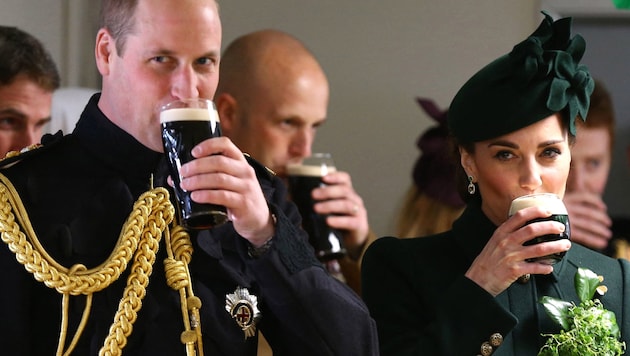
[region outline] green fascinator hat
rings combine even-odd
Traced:
[[[571,18],[564,18],[554,22],[550,16],[543,12],[545,18],[534,33],[522,42],[516,45],[510,53],[502,56],[484,67],[465,83],[454,98],[449,108],[448,123],[452,134],[461,143],[470,143],[486,140],[510,133],[546,118],[556,113],[561,112],[571,134],[575,135],[575,120],[578,115],[584,120],[588,111],[591,94],[594,88],[594,82],[587,68],[579,63],[585,51],[585,40],[579,35],[571,36]]]

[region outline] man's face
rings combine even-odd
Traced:
[[[286,164],[301,162],[303,158],[311,155],[311,150],[317,129],[326,120],[329,92],[327,81],[322,72],[311,72],[307,71],[293,78],[285,78],[281,81],[273,83],[268,83],[266,90],[261,90],[255,95],[250,95],[246,103],[240,103],[237,112],[238,117],[228,135],[242,151],[246,152],[281,176],[286,175]]]
[[[159,107],[176,99],[201,97],[212,99],[218,83],[218,67],[221,44],[221,26],[215,2],[211,0],[180,0],[141,0],[136,10],[134,28],[127,37],[123,53],[117,53],[114,42],[106,31],[101,30],[97,39],[97,59],[103,79],[103,92],[98,105],[109,119],[129,133],[146,146],[156,151],[162,151],[159,118]],[[99,48],[109,54],[98,59]]]
[[[4,157],[7,152],[19,150],[27,146],[40,142],[43,128],[50,120],[52,95],[52,92],[47,91],[40,87],[34,82],[25,76],[18,76],[10,85],[0,86],[0,157]]]

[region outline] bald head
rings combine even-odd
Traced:
[[[278,85],[284,86],[291,85],[301,76],[308,75],[327,82],[324,72],[312,53],[296,38],[286,33],[276,30],[268,29],[247,34],[236,39],[225,50],[222,57],[220,69],[220,81],[216,94],[229,93],[241,102],[252,93],[258,93],[262,90],[269,90]]]
[[[283,173],[288,162],[298,162],[303,158],[310,155],[317,128],[326,121],[329,95],[329,84],[321,67],[311,52],[297,39],[285,33],[275,30],[264,30],[245,35],[235,40],[224,51],[220,66],[219,84],[214,98],[221,121],[223,134],[229,137],[239,148],[280,174]]]

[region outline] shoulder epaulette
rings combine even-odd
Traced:
[[[19,151],[10,151],[4,156],[6,157],[0,159],[0,169],[8,167],[22,160],[35,155],[38,155],[46,151],[52,147],[57,143],[61,141],[63,135],[62,131],[58,131],[57,133],[53,134],[45,134],[42,138],[40,143],[31,145],[24,148]]]
[[[243,153],[247,160],[249,164],[253,167],[256,172],[257,176],[261,176],[266,178],[268,179],[272,179],[272,177],[276,176],[276,173],[272,170],[259,162],[246,153]]]

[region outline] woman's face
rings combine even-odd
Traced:
[[[482,199],[482,210],[494,224],[499,225],[507,219],[508,211],[511,201],[518,196],[536,193],[554,193],[563,198],[570,166],[571,156],[567,130],[562,124],[559,115],[555,114],[536,123],[511,133],[492,139],[474,143],[474,154],[460,148],[462,165],[468,175],[473,177],[473,181],[477,183]]]

